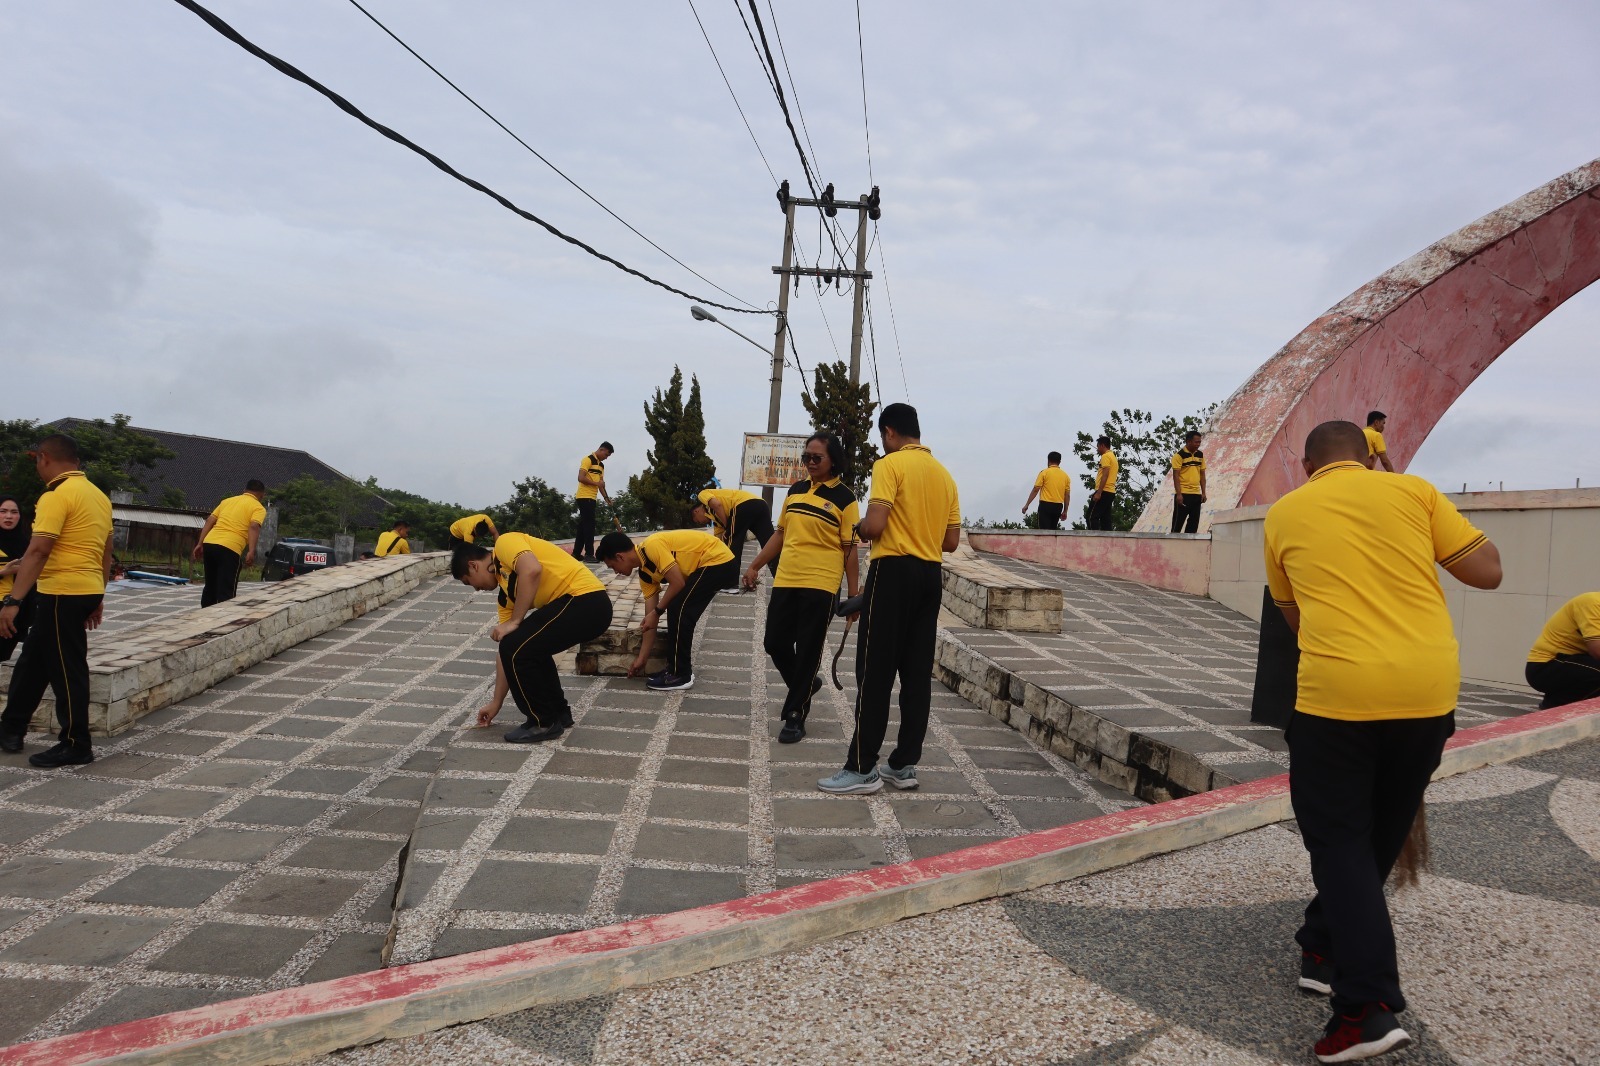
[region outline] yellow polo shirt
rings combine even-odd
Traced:
[[[0,597],[9,595],[14,585],[14,577],[11,575],[0,576]],[[0,549],[0,567],[2,567],[10,562],[15,561],[8,557],[4,551]]]
[[[1107,492],[1115,492],[1119,474],[1119,463],[1112,451],[1108,450],[1098,458],[1098,469],[1105,474],[1103,486],[1098,475],[1096,482],[1097,489]]]
[[[790,487],[776,524],[777,530],[783,533],[783,543],[773,584],[777,587],[813,588],[838,594],[845,567],[845,553],[855,549],[855,526],[859,523],[859,504],[854,494],[836,477],[820,484],[804,479]]]
[[[890,507],[887,523],[882,535],[872,543],[869,558],[876,559],[888,556],[912,556],[934,562],[942,562],[942,543],[946,529],[960,526],[960,510],[957,487],[952,477],[924,445],[905,445],[878,460],[872,470],[869,503]]]
[[[1181,448],[1171,458],[1171,468],[1177,472],[1179,493],[1197,495],[1201,493],[1201,475],[1206,469],[1203,451],[1189,452]]]
[[[1569,601],[1549,619],[1528,655],[1528,662],[1550,662],[1558,655],[1573,655],[1588,654],[1587,642],[1600,638],[1600,591],[1580,594]]]
[[[375,548],[374,554],[379,557],[402,554],[410,554],[408,541],[395,531],[391,530],[380,533]]]
[[[112,529],[112,506],[108,497],[88,480],[82,471],[74,470],[61,475],[49,483],[36,506],[32,534],[50,536],[55,542],[36,582],[39,592],[51,595],[99,595],[105,592],[105,551]]]
[[[584,474],[603,479],[604,475],[604,464],[592,453],[580,459],[578,488],[575,494],[575,499],[596,499],[598,495],[598,486],[584,483],[581,478]]]
[[[479,513],[462,517],[451,524],[449,528],[449,535],[458,540],[470,543],[475,540],[475,532],[480,524],[487,523],[493,524],[487,515]]]
[[[255,496],[245,493],[222,500],[210,514],[216,518],[216,523],[204,539],[204,543],[218,545],[241,555],[248,549],[248,532],[252,524],[258,525],[265,521],[266,508]]]
[[[1039,489],[1039,502],[1064,505],[1070,496],[1070,476],[1058,466],[1052,466],[1039,471],[1033,486]]]
[[[1451,565],[1488,542],[1431,483],[1411,475],[1375,476],[1360,462],[1346,461],[1327,465],[1271,507],[1264,523],[1264,552],[1269,588],[1276,604],[1298,605],[1301,615],[1297,710],[1310,714],[1353,721],[1428,717],[1446,714],[1456,706],[1460,677],[1458,646],[1434,564]]]
[[[532,553],[541,567],[538,586],[534,595],[532,609],[537,609],[562,596],[575,596],[603,590],[603,585],[590,569],[577,560],[568,552],[544,540],[521,533],[504,533],[494,543],[493,554],[499,568],[501,622],[509,620],[517,589],[516,560],[525,554]]]
[[[712,519],[713,529],[726,539],[729,531],[716,517],[715,513],[711,508],[711,500],[716,499],[723,505],[731,521],[733,513],[738,506],[752,500],[760,500],[760,496],[735,488],[729,489],[706,489],[699,492],[696,497]]]
[[[1363,429],[1364,436],[1366,437],[1369,456],[1380,454],[1386,454],[1386,446],[1382,433],[1369,426]]]
[[[646,597],[659,593],[669,569],[675,562],[686,579],[697,570],[723,564],[735,558],[726,545],[710,534],[695,529],[682,529],[653,533],[636,546],[640,564],[638,574],[642,594]]]

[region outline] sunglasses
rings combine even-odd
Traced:
[[[810,453],[803,453],[800,460],[807,465],[814,465],[819,464],[826,459],[825,455]]]

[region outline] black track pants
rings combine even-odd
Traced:
[[[1064,507],[1064,504],[1050,503],[1040,501],[1038,508],[1038,528],[1042,530],[1050,530],[1059,529]]]
[[[575,596],[562,596],[525,615],[520,625],[499,642],[499,652],[511,694],[516,705],[531,722],[541,728],[564,720],[570,711],[553,657],[560,652],[602,635],[612,620],[612,606],[609,596],[602,590]]]
[[[576,500],[578,512],[577,528],[572,553],[576,558],[591,558],[594,554],[594,540],[596,529],[597,500],[593,498],[581,499]]]
[[[1540,705],[1542,709],[1557,707],[1600,696],[1600,659],[1584,654],[1563,654],[1548,662],[1527,662],[1524,675],[1531,687],[1544,694],[1545,698]]]
[[[1202,498],[1200,494],[1186,493],[1175,497],[1174,510],[1171,532],[1176,533],[1184,532],[1193,534],[1198,532]]]
[[[753,534],[759,545],[763,548],[774,533],[770,509],[763,499],[745,501],[734,509],[729,546],[742,567],[742,553],[746,532]],[[776,557],[768,563],[769,572],[775,576],[777,568]]]
[[[668,672],[680,678],[693,673],[692,648],[696,624],[719,589],[732,587],[738,579],[738,559],[733,559],[712,567],[698,569],[687,577],[685,590],[670,601],[666,610],[667,630],[665,654]]]
[[[787,693],[781,714],[783,721],[805,722],[810,710],[812,681],[819,674],[829,626],[837,596],[833,593],[813,588],[773,587],[769,601],[764,634],[764,648],[786,683]]]
[[[10,680],[5,709],[0,715],[0,728],[10,735],[24,733],[46,690],[53,692],[62,743],[84,750],[91,746],[88,720],[89,680],[86,621],[103,600],[101,595],[52,595],[34,591],[29,596],[35,601],[33,621]]]
[[[901,716],[897,745],[888,758],[889,767],[896,770],[919,763],[930,713],[933,658],[942,592],[940,564],[909,556],[888,556],[871,561],[866,582],[856,657],[857,692],[854,731],[844,767],[863,774],[875,767],[887,730],[890,694],[897,677],[900,684],[899,705]]]
[[[206,607],[232,599],[236,596],[241,559],[240,554],[219,544],[208,543],[203,545],[202,554],[205,578],[200,607]]]
[[[1112,531],[1112,510],[1115,500],[1115,492],[1103,492],[1098,502],[1091,499],[1086,525],[1089,530]]]

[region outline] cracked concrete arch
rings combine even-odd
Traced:
[[[1404,469],[1443,414],[1495,359],[1554,309],[1600,277],[1600,163],[1600,158],[1569,172],[1451,234],[1365,284],[1314,321],[1261,366],[1219,409],[1206,439],[1209,498],[1202,516],[1202,532],[1215,512],[1272,502],[1303,481],[1300,450],[1311,427],[1335,417],[1362,422],[1368,409],[1382,409],[1393,417],[1385,439],[1396,468]],[[1134,528],[1143,533],[1170,529],[1171,493],[1157,492]]]

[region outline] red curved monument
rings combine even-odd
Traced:
[[[1382,409],[1392,417],[1385,439],[1396,469],[1404,469],[1445,411],[1498,356],[1565,300],[1600,278],[1600,159],[1558,178],[1453,233],[1361,287],[1316,320],[1264,364],[1221,407],[1206,438],[1209,495],[1201,525],[1208,529],[1213,512],[1272,502],[1304,480],[1300,449],[1309,430],[1322,421],[1341,417],[1361,424],[1368,409]],[[1157,492],[1134,529],[1154,533],[1171,528],[1171,493]]]

